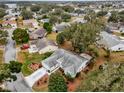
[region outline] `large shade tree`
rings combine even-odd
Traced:
[[[41,6],[39,5],[32,5],[31,8],[32,11],[35,12],[39,11],[41,8]]]
[[[23,15],[23,19],[27,20],[25,19],[29,19],[33,18],[33,13],[30,11],[25,10],[23,9],[21,13],[22,17]]]
[[[0,45],[5,45],[7,42],[8,32],[6,31],[0,30]]]
[[[67,86],[65,81],[63,77],[60,73],[54,73],[50,75],[49,82],[48,86],[49,92],[67,92]]]
[[[65,40],[70,41],[71,41],[73,47],[75,52],[83,52],[87,51],[90,45],[95,44],[98,39],[100,31],[103,29],[104,25],[104,23],[99,20],[94,20],[94,21],[83,24],[73,24],[69,27],[65,29],[66,30],[61,33],[59,33],[56,39],[58,44],[60,45],[64,43]]]
[[[15,43],[20,44],[27,43],[29,40],[29,33],[28,35],[27,30],[19,28],[15,29],[13,33],[13,37],[12,38],[17,42]]]
[[[43,24],[43,28],[47,31],[48,34],[52,32],[52,25],[51,24],[46,22],[46,23]]]
[[[0,83],[4,82],[5,81],[11,81],[9,82],[14,81],[17,79],[16,75],[13,75],[13,73],[19,73],[21,70],[21,64],[18,62],[15,63],[15,61],[12,61],[8,64],[0,64]]]
[[[89,72],[88,75],[85,76],[85,80],[82,81],[80,86],[77,89],[77,91],[79,91],[82,92],[80,91],[86,92],[90,91],[91,92],[104,92],[102,91],[107,92],[120,92],[124,91],[124,74],[123,76],[124,72],[124,64],[122,63],[108,63],[110,62],[106,63],[102,66],[100,66],[100,68],[92,72]]]

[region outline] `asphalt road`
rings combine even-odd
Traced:
[[[26,83],[24,80],[24,79],[21,73],[17,73],[19,74],[14,74],[17,76],[17,80],[13,82],[6,82],[6,85],[7,89],[8,89],[14,92],[31,92],[32,90]],[[5,54],[4,55],[5,63],[8,63],[13,60],[16,60],[16,53],[17,51],[15,47],[15,41],[11,39],[13,38],[11,38],[12,36],[13,29],[9,29],[7,30],[9,34],[8,41],[8,42],[5,48]]]

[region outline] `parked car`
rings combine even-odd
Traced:
[[[28,49],[29,47],[29,45],[27,44],[23,44],[21,47],[22,50]]]

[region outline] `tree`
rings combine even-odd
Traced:
[[[71,19],[71,15],[67,14],[68,13],[64,13],[61,15],[61,19],[65,22],[67,22]]]
[[[31,8],[32,11],[35,12],[39,11],[41,8],[39,5],[32,5]]]
[[[11,80],[15,81],[16,80],[15,76],[11,74],[11,72],[9,68],[9,64],[0,64],[0,81],[1,83],[5,81],[13,81]]]
[[[22,64],[16,61],[10,61],[9,68],[12,73],[18,73],[22,70],[21,69]]]
[[[99,38],[99,34],[101,30],[102,29],[103,29],[101,24],[96,21],[92,21],[92,23],[90,22],[83,24],[73,24],[69,27],[64,30],[66,31],[61,32],[63,33],[58,34],[57,39],[57,43],[59,44],[63,44],[64,40],[72,41],[71,42],[75,52],[83,52],[87,51],[89,45],[90,45],[94,44],[97,40],[98,36]]]
[[[124,91],[124,87],[123,83],[124,79],[123,75],[124,71],[124,64],[122,63],[112,63],[108,62],[106,63],[103,65],[102,65],[101,69],[98,69],[94,71],[88,73],[88,74],[85,78],[85,82],[84,80],[82,81],[80,86],[77,88],[78,89],[76,90],[81,92],[81,91],[85,92],[83,91],[88,92],[86,91],[99,92],[103,91],[106,92],[118,92],[116,91],[120,92]]]
[[[33,18],[33,13],[31,11],[23,10],[22,9],[21,15],[23,16],[23,19],[27,20],[25,19],[29,19]]]
[[[0,18],[3,18],[6,14],[4,9],[2,8],[0,8]]]
[[[114,22],[115,23],[119,21],[118,11],[117,13],[117,11],[113,11],[112,10],[111,15],[108,20],[108,22]]]
[[[62,7],[65,12],[69,12],[70,13],[74,11],[74,8],[71,6],[67,5]]]
[[[56,38],[57,43],[60,45],[64,43],[65,39],[65,37],[64,32],[62,32],[58,34]]]
[[[0,30],[0,45],[5,45],[7,42],[8,32],[6,31]]]
[[[55,16],[51,16],[49,20],[49,21],[51,24],[60,23],[61,19],[57,16],[53,15]]]
[[[43,27],[47,32],[48,34],[52,32],[52,25],[49,23],[45,23],[44,22]]]
[[[56,8],[53,13],[55,15],[60,16],[64,11],[60,8]]]
[[[84,11],[80,9],[76,9],[74,12],[78,14],[79,16],[79,14],[83,14],[84,12]]]
[[[101,17],[106,15],[107,13],[107,11],[100,11],[97,13],[97,17]]]
[[[21,44],[26,43],[29,41],[29,33],[28,35],[27,30],[19,28],[15,29],[13,33],[13,38],[12,36],[13,40],[15,40],[17,44]]]
[[[48,86],[49,92],[67,92],[67,86],[63,77],[60,73],[54,73],[50,75],[49,82]]]

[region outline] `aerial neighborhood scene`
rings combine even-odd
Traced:
[[[0,0],[0,92],[124,92],[124,0],[59,0],[21,0]]]

